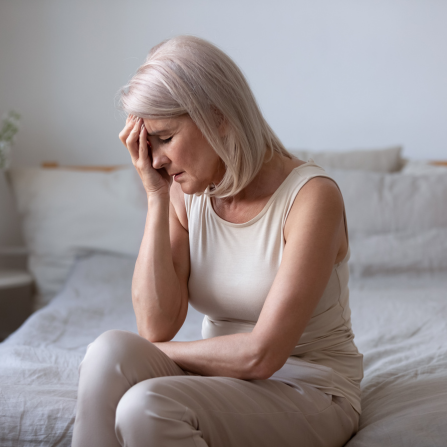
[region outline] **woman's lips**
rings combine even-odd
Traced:
[[[179,173],[174,175],[174,180],[178,180],[178,178],[184,173],[182,172]]]

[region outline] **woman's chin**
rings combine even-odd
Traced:
[[[196,184],[188,182],[183,182],[179,184],[184,194],[186,194],[191,195],[200,193],[201,195],[207,189],[202,187],[204,186],[200,186]]]
[[[184,194],[186,194],[190,195],[195,194],[196,190],[195,192],[194,188],[191,188],[192,184],[191,186],[188,182],[184,182],[180,183],[179,181],[180,187],[181,189]]]

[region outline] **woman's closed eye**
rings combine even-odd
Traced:
[[[167,143],[171,141],[173,137],[172,136],[166,139],[159,138],[160,142],[163,144]]]

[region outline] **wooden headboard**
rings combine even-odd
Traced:
[[[93,166],[89,165],[83,166],[77,165],[79,166],[60,166],[58,162],[43,162],[41,165],[42,168],[57,169],[57,168],[73,170],[90,171],[96,171],[109,172],[129,167],[131,165],[121,165],[99,166]]]

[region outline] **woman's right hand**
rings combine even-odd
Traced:
[[[150,152],[150,143],[147,137],[147,132],[142,119],[129,115],[126,121],[126,125],[120,133],[119,137],[121,141],[127,148],[131,156],[132,162],[138,173],[148,196],[161,195],[169,195],[172,179],[168,174],[164,168],[158,170],[153,168],[152,163],[152,158]]]

